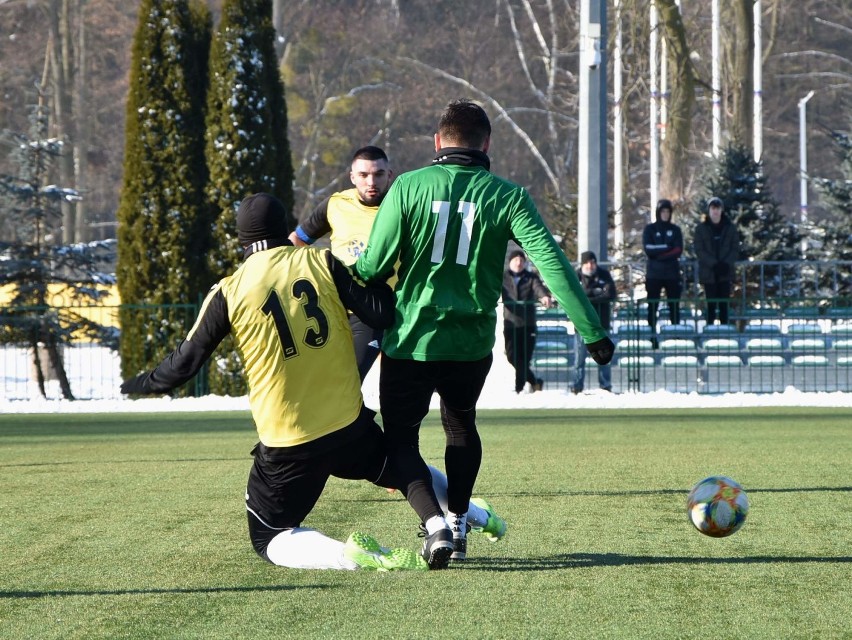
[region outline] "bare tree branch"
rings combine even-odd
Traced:
[[[497,100],[468,81],[415,59],[402,56],[399,60],[448,81],[463,87],[471,92],[495,110],[499,116],[505,119],[517,136],[522,140],[546,174],[548,180],[556,193],[561,193],[561,186],[557,177],[541,153],[537,146],[524,129],[520,127],[507,111]]]

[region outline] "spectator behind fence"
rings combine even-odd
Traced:
[[[581,266],[577,271],[577,275],[590,302],[599,315],[601,323],[605,330],[609,331],[611,323],[611,303],[616,297],[615,284],[609,271],[598,266],[595,253],[591,251],[586,251],[581,254]],[[575,334],[575,376],[572,391],[575,395],[581,393],[584,387],[586,358],[588,353],[588,348],[581,335]],[[612,392],[611,377],[611,368],[609,364],[598,364],[598,382],[601,389],[608,392]]]
[[[722,200],[713,196],[708,202],[708,213],[696,227],[694,235],[694,248],[698,261],[699,273],[698,278],[704,289],[707,307],[706,321],[708,325],[714,324],[718,316],[719,322],[724,325],[729,323],[729,303],[735,263],[739,256],[739,236],[735,225],[724,212]]]
[[[513,250],[509,257],[509,267],[504,273],[502,292],[503,303],[505,352],[509,361],[515,369],[515,393],[522,393],[525,383],[529,383],[531,392],[542,391],[543,380],[535,376],[531,367],[531,361],[537,337],[536,310],[536,301],[549,308],[553,305],[549,292],[538,275],[527,269],[526,254],[520,250]]]
[[[655,221],[645,227],[643,234],[643,247],[647,257],[646,278],[646,290],[648,301],[648,324],[656,334],[657,315],[661,293],[665,290],[671,324],[680,324],[680,314],[679,301],[682,291],[682,283],[679,259],[683,250],[683,239],[680,227],[672,223],[673,208],[670,200],[662,199],[657,203]],[[656,337],[652,336],[654,341],[656,347]]]

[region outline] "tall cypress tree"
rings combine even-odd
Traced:
[[[212,210],[217,216],[213,225],[213,245],[208,255],[208,266],[214,279],[220,278],[233,271],[243,258],[237,239],[235,214],[242,198],[252,193],[264,191],[277,196],[284,204],[287,211],[292,212],[293,197],[292,188],[293,173],[287,134],[286,103],[274,48],[275,32],[272,23],[272,0],[225,0],[219,25],[213,38],[210,60],[210,85],[207,107],[207,159],[209,171],[207,194]],[[232,341],[228,339],[222,345],[210,374],[210,390],[219,394],[242,395],[246,390]],[[293,229],[296,223],[291,215],[288,222]]]
[[[186,312],[165,306],[141,308],[136,305],[194,304],[206,284],[204,252],[208,244],[209,215],[204,194],[207,173],[204,158],[204,115],[211,22],[208,10],[200,4],[190,5],[189,0],[142,0],[134,42],[129,94],[127,103],[126,140],[123,183],[119,209],[117,283],[122,302],[121,323],[122,376],[132,376],[160,361],[187,332]]]

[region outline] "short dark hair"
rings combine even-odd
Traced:
[[[526,260],[526,255],[524,251],[519,249],[515,249],[509,253],[508,259],[511,261],[513,259],[517,257],[520,257]]]
[[[376,146],[369,145],[360,148],[353,154],[351,162],[360,159],[371,161],[383,160],[388,162],[388,158],[384,150]]]
[[[438,128],[438,132],[442,139],[460,146],[477,149],[481,148],[491,133],[491,127],[489,119],[483,108],[467,99],[459,99],[449,103],[440,117]]]

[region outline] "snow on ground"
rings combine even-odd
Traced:
[[[119,394],[118,357],[107,350],[90,349],[77,354],[83,361],[69,361],[72,389],[82,397],[99,397],[103,400],[62,401],[56,381],[47,382],[49,400],[20,399],[38,397],[38,392],[29,378],[25,354],[3,356],[4,376],[0,376],[0,410],[3,414],[18,413],[113,413],[136,412],[178,412],[248,410],[247,397],[234,398],[214,396],[180,399],[158,398],[130,400]],[[513,371],[502,352],[502,340],[498,340],[494,352],[494,362],[478,406],[482,409],[620,409],[758,407],[852,407],[852,393],[837,392],[825,393],[799,391],[791,387],[781,393],[756,394],[750,393],[735,393],[718,395],[667,392],[610,394],[596,389],[577,396],[565,391],[551,390],[535,393],[514,394]],[[363,391],[367,406],[378,410],[378,365],[375,365],[365,381]],[[433,408],[437,408],[437,398],[433,398]]]

